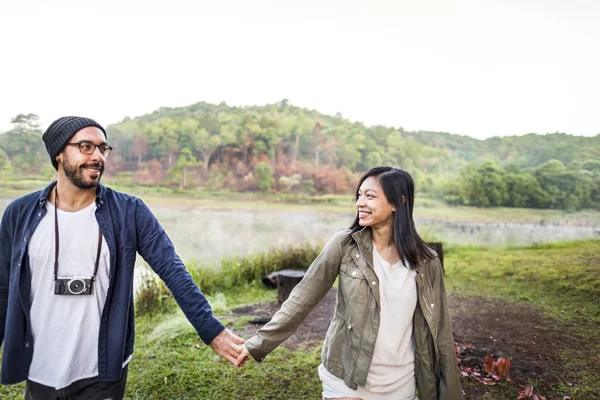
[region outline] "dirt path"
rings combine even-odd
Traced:
[[[463,366],[482,366],[485,355],[490,354],[495,358],[506,357],[511,361],[509,376],[518,383],[527,383],[528,379],[536,379],[541,383],[537,391],[544,393],[556,381],[556,377],[562,375],[559,359],[559,353],[567,340],[564,331],[545,322],[538,311],[530,307],[477,297],[463,297],[449,295],[449,306],[453,321],[453,328],[455,339],[459,347]],[[294,350],[298,345],[313,346],[322,343],[331,319],[335,304],[336,290],[334,287],[315,308],[291,338],[281,345]],[[275,302],[257,304],[233,310],[237,315],[250,315],[258,318],[268,319],[278,310],[279,305]],[[467,399],[481,399],[482,391],[480,386],[467,387]],[[248,323],[240,334],[246,337],[251,336],[261,324]]]

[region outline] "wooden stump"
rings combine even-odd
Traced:
[[[277,276],[278,301],[281,305],[289,296],[294,287],[301,281],[305,274],[305,271],[299,270],[281,270],[283,271],[278,271]]]
[[[275,271],[263,277],[262,280],[263,284],[269,289],[273,289],[277,288],[277,277],[279,273],[279,271]]]

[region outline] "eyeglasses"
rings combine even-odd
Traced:
[[[102,156],[107,157],[112,152],[112,147],[105,143],[97,145],[89,141],[81,141],[79,142],[67,143],[67,145],[78,146],[81,153],[89,155],[93,154],[97,148]]]

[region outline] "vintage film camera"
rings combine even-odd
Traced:
[[[88,295],[92,294],[92,283],[93,281],[91,277],[73,276],[71,277],[59,277],[55,280],[55,284],[54,293],[57,295]]]

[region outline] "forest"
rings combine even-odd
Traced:
[[[375,165],[393,165],[409,171],[415,179],[418,192],[449,203],[482,207],[519,207],[563,209],[567,210],[600,209],[600,134],[590,137],[558,133],[489,138],[484,140],[443,132],[407,131],[400,127],[370,126],[346,119],[339,113],[333,116],[294,106],[285,99],[277,103],[260,106],[237,107],[201,102],[185,107],[159,109],[151,113],[106,126],[108,141],[113,148],[106,172],[112,183],[122,186],[159,186],[181,190],[223,190],[288,193],[296,195],[337,194],[352,193],[359,175]],[[15,115],[8,131],[0,133],[0,182],[42,177],[51,179],[54,173],[41,139],[42,132],[38,116],[32,113]]]

